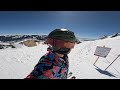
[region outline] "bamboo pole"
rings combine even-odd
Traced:
[[[99,57],[99,55],[93,65],[95,66],[95,63],[98,61]]]
[[[105,70],[112,65],[112,63],[115,62],[116,59],[117,60],[118,57],[120,57],[120,55],[118,55],[115,59],[115,61],[114,59],[113,61],[110,65],[108,65],[108,66]]]

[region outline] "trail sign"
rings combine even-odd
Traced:
[[[94,55],[98,56],[98,57],[94,63],[93,65],[96,65],[94,64],[98,61],[99,57],[103,57],[106,58],[106,57],[109,53],[111,49],[112,48],[104,47],[106,46],[100,47],[102,46],[97,46],[96,50],[95,51]]]
[[[94,55],[101,57],[104,57],[105,58],[109,53],[111,49],[112,48],[98,46],[97,47],[95,51]]]

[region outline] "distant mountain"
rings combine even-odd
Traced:
[[[0,41],[3,42],[16,42],[26,39],[32,39],[41,40],[45,40],[47,36],[48,35],[0,35]]]
[[[98,39],[104,39],[109,37],[106,35],[103,36]]]
[[[78,39],[76,40],[81,42],[88,41],[93,41],[97,39],[86,38],[83,38],[75,37]]]
[[[111,38],[115,37],[120,36],[120,33],[116,33],[110,36]]]
[[[47,37],[47,35],[0,35],[0,49],[3,49],[11,47],[12,48],[16,48],[15,43],[19,42],[19,44],[23,44],[24,41],[29,40],[34,40],[36,42],[38,42],[42,40],[42,41],[46,39]],[[33,43],[33,41],[30,42],[27,44],[31,44],[31,42]]]
[[[108,35],[110,36],[105,35],[99,38],[99,39],[112,38],[119,36],[120,36],[120,33],[115,33],[111,35]]]

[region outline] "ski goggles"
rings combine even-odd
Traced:
[[[61,40],[53,39],[52,38],[48,38],[47,41],[48,44],[62,48],[74,48],[75,43],[65,41]]]

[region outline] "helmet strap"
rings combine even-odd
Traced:
[[[53,46],[56,46],[56,39],[53,39]]]

